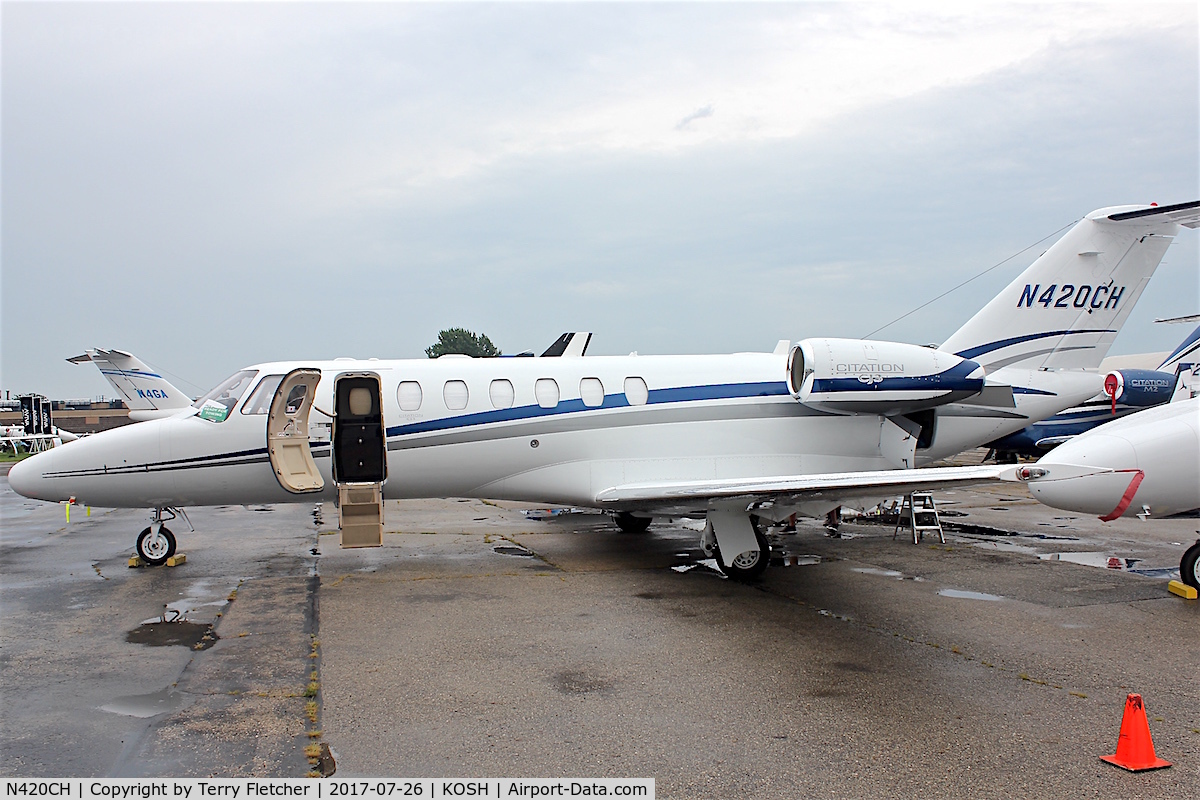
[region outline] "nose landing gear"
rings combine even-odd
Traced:
[[[177,542],[175,536],[164,524],[164,512],[169,515],[166,519],[173,519],[177,516],[174,509],[169,508],[155,508],[153,512],[152,523],[139,534],[136,543],[136,554],[148,566],[159,566],[163,564],[176,553]],[[180,509],[180,513],[187,520],[186,515]]]
[[[1180,567],[1181,578],[1182,582],[1199,590],[1200,590],[1200,541],[1196,541],[1184,554],[1181,560]]]

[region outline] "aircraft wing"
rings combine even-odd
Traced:
[[[1015,480],[1015,466],[981,465],[977,466],[833,473],[728,480],[672,481],[631,483],[602,490],[596,497],[597,506],[607,509],[680,514],[706,508],[711,504],[728,505],[745,505],[747,510],[775,505],[794,505],[810,501],[852,498],[899,496],[909,492],[961,486],[1005,480]]]

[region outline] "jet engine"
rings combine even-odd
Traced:
[[[1104,393],[1112,402],[1140,408],[1158,405],[1169,401],[1175,388],[1176,378],[1175,374],[1155,370],[1133,369],[1124,369],[1107,373],[1104,382]]]
[[[887,415],[907,414],[962,400],[981,393],[985,382],[984,368],[978,363],[944,351],[912,344],[852,339],[821,338],[802,340],[789,351],[788,381],[792,396],[807,406],[840,413],[865,413]]]

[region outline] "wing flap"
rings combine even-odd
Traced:
[[[1015,480],[1015,468],[1011,466],[982,465],[966,467],[950,467],[913,470],[889,470],[768,477],[733,480],[671,481],[634,483],[609,488],[597,493],[596,502],[601,508],[620,509],[673,509],[702,507],[712,503],[744,502],[748,505],[766,502],[798,503],[808,500],[881,495],[886,496],[906,494],[912,491],[960,486],[1004,480]]]

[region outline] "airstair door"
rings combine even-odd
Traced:
[[[347,373],[337,377],[334,388],[334,417],[332,443],[333,473],[339,496],[339,521],[342,533],[341,547],[382,546],[383,513],[382,488],[387,476],[386,452],[386,434],[382,412],[381,386],[379,376],[373,373]]]
[[[325,485],[312,456],[309,439],[308,417],[317,385],[321,378],[321,370],[302,368],[293,371],[284,376],[275,392],[268,415],[267,428],[267,440],[270,462],[281,486],[291,493],[307,493],[320,491]]]

